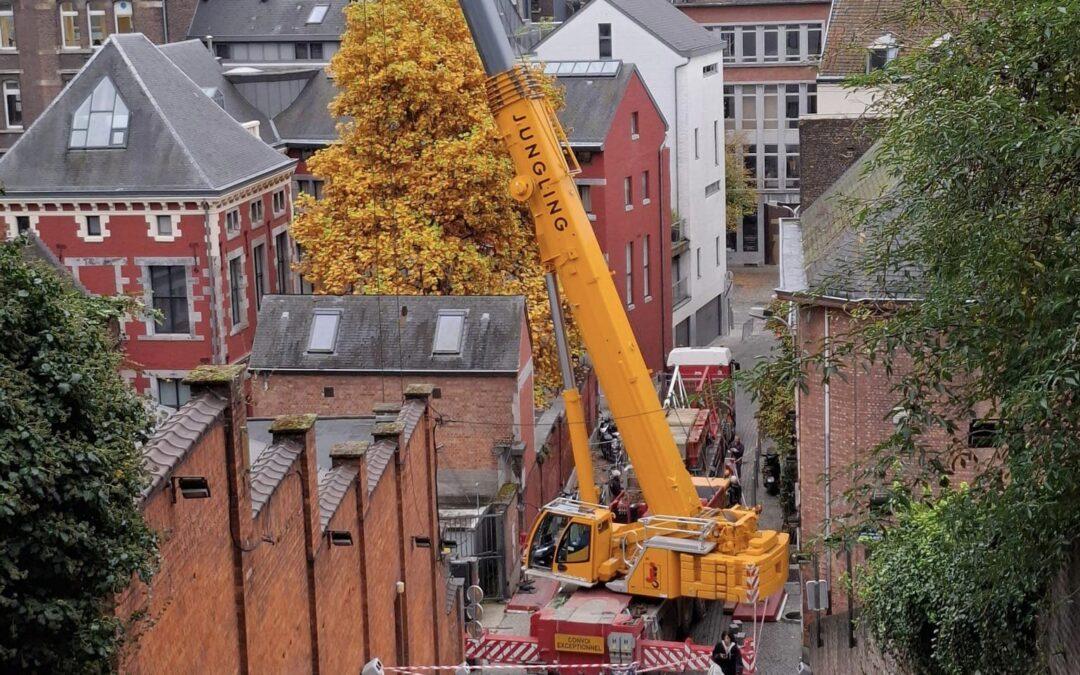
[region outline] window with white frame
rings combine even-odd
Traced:
[[[242,282],[243,276],[243,260],[242,256],[238,256],[229,260],[229,279],[230,295],[231,317],[232,326],[235,328],[242,324],[244,319],[243,294],[243,286]]]
[[[714,166],[720,166],[721,146],[720,141],[719,124],[719,120],[714,120],[713,124]]]
[[[253,247],[253,264],[255,287],[256,311],[260,310],[263,297],[266,291],[265,264],[265,244],[258,244]]]
[[[86,98],[73,115],[71,135],[69,141],[69,148],[121,148],[126,146],[129,117],[129,111],[110,79],[106,76],[97,85],[91,95]]]
[[[159,405],[175,409],[179,408],[189,401],[191,396],[189,386],[183,383],[180,378],[159,378],[155,378]]]
[[[633,305],[633,242],[627,242],[625,249],[625,301],[628,306]]]
[[[627,210],[632,209],[633,207],[633,199],[632,178],[628,176],[624,178],[624,204]]]
[[[724,63],[747,63],[812,62],[820,59],[822,44],[822,23],[798,23],[796,24],[771,24],[708,26],[712,30],[718,30],[725,41]]]
[[[101,46],[105,41],[108,35],[106,13],[104,9],[89,3],[87,5],[87,16],[91,46]]]
[[[187,269],[181,265],[149,266],[149,273],[151,285],[152,308],[161,314],[154,332],[160,334],[185,334],[190,332],[188,305]]]
[[[736,128],[735,115],[735,102],[734,85],[724,85],[723,90],[724,120],[725,131],[733,130]]]
[[[650,235],[645,234],[643,238],[642,249],[642,277],[643,298],[651,298],[650,259]]]
[[[632,111],[630,118],[630,125],[631,139],[634,140],[639,138],[639,116],[637,111]]]
[[[132,2],[129,0],[119,0],[113,3],[113,9],[115,21],[115,29],[118,34],[134,32],[132,12]]]
[[[612,56],[612,25],[609,23],[600,23],[598,26],[598,51],[600,59],[610,59]]]
[[[705,65],[702,70],[704,77],[707,77],[718,74],[718,64],[716,63]]]
[[[174,235],[174,231],[172,217],[168,215],[156,215],[156,229],[158,236],[165,237],[171,237]]]
[[[764,185],[766,189],[778,188],[780,182],[778,146],[775,144],[763,144],[763,163]]]
[[[323,57],[323,43],[314,42],[312,43],[296,43],[294,47],[294,55],[297,60],[321,60]]]
[[[756,131],[762,129],[797,129],[799,117],[817,112],[816,83],[791,83],[787,84],[748,84],[724,85],[725,130]]]
[[[886,68],[887,64],[896,58],[898,54],[898,46],[894,36],[890,34],[885,34],[876,39],[868,48],[867,62],[866,73]]]
[[[313,315],[307,351],[317,353],[334,353],[341,314],[338,310],[316,310]]]
[[[799,158],[799,148],[798,144],[785,144],[785,188],[799,188],[800,169]]]
[[[59,2],[61,29],[62,47],[68,49],[81,48],[81,34],[78,17],[78,11],[75,2]]]
[[[649,171],[643,171],[641,175],[641,190],[642,204],[646,204],[650,203],[649,176]]]
[[[16,49],[13,0],[2,0],[0,3],[0,49]]]
[[[272,199],[272,207],[275,215],[280,215],[284,213],[286,208],[286,191],[284,189],[273,192]]]
[[[438,310],[432,351],[433,355],[442,355],[446,356],[457,355],[461,353],[463,343],[466,314],[465,310]]]
[[[2,92],[4,104],[4,110],[6,129],[21,129],[23,125],[22,107],[21,98],[21,90],[18,81],[12,80],[5,80],[2,84]]]
[[[766,129],[777,129],[779,124],[779,114],[778,85],[772,84],[763,85],[762,102],[762,123],[761,128]]]
[[[253,228],[262,223],[264,215],[264,204],[261,196],[250,203],[249,212],[250,210],[250,220]]]
[[[232,233],[238,232],[241,227],[240,213],[239,208],[235,208],[226,212],[226,231]]]
[[[593,206],[591,196],[591,185],[578,185],[579,196],[583,207],[587,214],[593,213]]]

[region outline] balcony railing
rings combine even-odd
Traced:
[[[690,299],[689,284],[689,278],[683,278],[673,282],[672,287],[673,306],[678,305]]]
[[[686,221],[681,219],[676,221],[672,222],[671,227],[672,249],[672,256],[678,255],[689,248],[689,241],[686,235]]]

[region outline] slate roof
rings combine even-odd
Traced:
[[[302,38],[320,37],[338,40],[345,29],[344,9],[348,4],[348,0],[201,0],[196,10],[187,35],[192,38],[202,38],[210,34],[216,38],[237,38],[246,40]],[[326,3],[330,6],[323,21],[318,24],[306,24],[313,6]]]
[[[320,145],[330,143],[338,138],[337,124],[346,118],[334,118],[329,110],[329,106],[338,93],[333,81],[325,71],[320,71],[312,77],[293,103],[274,118],[274,123],[278,134],[282,141],[292,144],[312,143]]]
[[[830,11],[818,74],[819,79],[839,78],[866,73],[868,47],[882,35],[891,34],[897,39],[901,53],[910,41],[925,35],[926,27],[912,27],[902,14],[913,0],[834,0]]]
[[[144,463],[151,477],[151,482],[143,491],[144,498],[166,482],[172,471],[210,428],[223,413],[227,406],[227,400],[210,393],[204,393],[190,399],[164,422],[142,448]]]
[[[8,195],[101,195],[126,194],[178,195],[216,193],[290,166],[294,162],[249,133],[160,50],[141,34],[111,35],[63,91],[0,160],[0,179]],[[68,146],[73,114],[105,76],[110,78],[130,112],[126,148],[70,150]]]
[[[577,75],[557,76],[557,82],[565,90],[565,106],[558,113],[559,120],[567,132],[571,145],[577,148],[602,150],[619,105],[636,71],[634,64],[620,63],[614,76],[581,76]],[[549,67],[559,62],[547,62],[545,66]],[[657,106],[657,114],[664,118]]]
[[[857,212],[877,201],[895,186],[895,176],[885,167],[871,165],[879,147],[877,143],[856,162],[800,216],[802,253],[807,290],[813,294],[848,300],[878,299],[911,300],[917,297],[918,271],[890,269],[879,273],[870,271],[862,263],[870,237],[875,235],[872,222],[858,227],[854,225]]]
[[[258,515],[299,456],[303,449],[301,444],[293,439],[284,442],[272,445],[262,452],[251,467],[250,478],[252,513],[253,517]]]
[[[356,478],[359,472],[358,467],[345,464],[319,473],[318,496],[321,531],[325,532],[332,518],[338,509],[350,486]]]
[[[686,57],[690,57],[722,50],[723,42],[718,33],[710,31],[677,9],[667,0],[593,0],[589,2],[606,2],[621,12],[674,51]],[[534,49],[582,15],[587,5],[574,14],[557,29],[540,41]]]
[[[520,340],[529,338],[521,330],[525,309],[524,298],[519,296],[386,296],[273,295],[264,297],[248,367],[252,370],[347,371],[358,372],[472,372],[517,373]],[[433,355],[432,350],[437,316],[440,310],[464,310],[466,315],[460,355]],[[334,351],[330,353],[308,353],[307,348],[315,309],[341,311]]]
[[[221,65],[200,40],[188,40],[159,46],[158,49],[164,54],[201,88],[205,90],[212,89],[219,93],[226,112],[238,122],[260,121],[260,136],[264,142],[273,145],[280,141],[269,118],[261,111],[244,98],[229,79],[225,76]]]
[[[724,43],[717,33],[710,31],[677,9],[667,0],[606,0],[675,51],[688,57],[720,50]]]

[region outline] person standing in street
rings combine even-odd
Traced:
[[[739,648],[734,640],[730,630],[725,630],[722,635],[721,640],[715,646],[712,655],[712,660],[721,670],[724,675],[736,675],[741,660]]]
[[[735,472],[741,480],[742,473],[742,466],[745,449],[740,436],[736,435],[733,440],[732,444],[728,450],[728,462],[733,464]]]

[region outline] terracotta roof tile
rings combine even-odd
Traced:
[[[901,52],[914,41],[926,36],[931,28],[927,26],[912,26],[908,20],[906,10],[913,0],[834,0],[830,13],[821,64],[819,70],[819,77],[844,77],[866,73],[868,49],[874,41],[886,34],[891,34],[896,39]]]
[[[358,467],[349,465],[340,465],[328,471],[320,472],[318,489],[321,531],[325,532],[330,522],[340,505],[349,488],[356,479],[359,472]]]
[[[227,402],[222,398],[210,393],[204,393],[191,399],[165,421],[143,447],[144,464],[151,475],[150,485],[143,491],[143,497],[147,496],[166,480],[172,471],[218,419],[226,408]]]
[[[290,440],[270,445],[261,453],[252,466],[250,477],[252,510],[253,516],[257,516],[262,508],[269,500],[275,490],[302,452],[302,445],[298,442]]]

